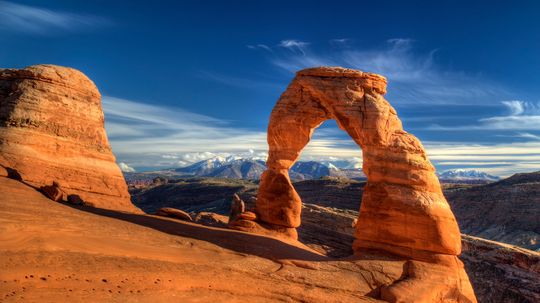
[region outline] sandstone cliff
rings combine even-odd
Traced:
[[[104,126],[104,116],[102,111],[100,94],[93,82],[80,72],[74,69],[50,65],[35,65],[20,70],[12,69],[0,69],[0,165],[17,170],[25,182],[39,187],[57,182],[65,193],[78,195],[87,203],[97,207],[128,211],[138,211],[131,203],[126,184],[109,145]]]

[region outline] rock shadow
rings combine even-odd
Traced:
[[[251,234],[234,230],[212,227],[185,222],[169,218],[160,217],[144,214],[135,214],[99,208],[61,203],[67,206],[83,211],[102,216],[121,220],[157,230],[165,233],[208,242],[239,253],[244,254],[254,255],[275,261],[284,260],[317,261],[334,261],[335,259],[281,241],[273,238],[255,234]]]

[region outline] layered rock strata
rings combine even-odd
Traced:
[[[273,232],[293,238],[297,235],[295,228],[300,225],[301,200],[290,180],[288,171],[298,159],[302,150],[308,143],[315,129],[327,120],[332,119],[359,145],[363,154],[363,168],[368,180],[365,187],[355,234],[353,249],[358,256],[372,250],[381,250],[413,260],[408,268],[407,278],[381,291],[381,297],[391,302],[474,302],[475,297],[462,264],[457,257],[461,251],[461,239],[458,226],[450,208],[444,197],[433,166],[428,159],[422,145],[418,139],[404,130],[395,110],[383,97],[386,92],[386,79],[378,75],[337,67],[321,67],[299,71],[272,111],[268,129],[269,157],[266,164],[268,168],[262,175],[256,204],[257,222],[239,219],[236,225],[239,229],[263,233]]]
[[[104,127],[104,117],[101,105],[101,96],[93,82],[80,72],[74,69],[51,65],[37,65],[21,69],[0,69],[0,165],[18,172],[24,181],[36,187],[48,186],[55,181],[67,195],[77,195],[87,204],[103,208],[126,211],[139,211],[131,202],[125,181],[112,153]]]

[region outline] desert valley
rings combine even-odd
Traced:
[[[236,300],[338,302],[360,301],[415,302],[474,302],[476,296],[483,302],[533,302],[539,300],[540,255],[538,251],[538,201],[529,197],[538,197],[539,173],[522,174],[486,185],[447,184],[444,191],[462,229],[471,235],[462,235],[463,259],[467,274],[459,264],[448,263],[452,254],[429,253],[428,249],[418,252],[387,240],[375,245],[352,241],[368,227],[361,226],[366,188],[374,178],[368,174],[366,182],[339,176],[324,176],[296,182],[288,195],[302,199],[302,225],[297,229],[253,224],[265,212],[259,208],[262,181],[208,177],[174,178],[161,172],[129,174],[130,193],[109,148],[104,130],[99,94],[93,84],[77,70],[55,66],[39,65],[20,70],[0,71],[3,128],[2,145],[2,288],[4,301],[84,301],[93,299],[117,301],[167,301],[174,297],[184,301],[232,301]],[[362,72],[342,80],[335,74],[329,80],[311,72],[297,75],[299,81],[353,81],[363,80]],[[438,237],[419,225],[418,237]],[[355,71],[333,68],[320,70],[325,73],[350,73]],[[271,197],[282,194],[285,183],[267,193]],[[519,215],[511,216],[512,205],[521,202]],[[377,241],[383,230],[375,230],[373,241]],[[390,172],[376,178],[396,178]],[[241,287],[255,282],[256,288]],[[288,200],[278,196],[269,201]],[[215,162],[206,160],[195,167]],[[401,228],[402,236],[412,232]],[[300,120],[289,120],[293,123],[304,123]],[[474,294],[467,273],[475,289]],[[296,231],[291,237],[288,230]]]
[[[0,40],[14,39],[11,55],[0,54],[0,63],[16,67],[0,68],[0,302],[259,302],[540,303],[540,104],[521,100],[535,95],[535,88],[513,76],[506,86],[469,71],[475,68],[499,75],[491,62],[497,62],[508,77],[508,49],[475,19],[480,16],[494,28],[503,21],[490,19],[495,9],[520,26],[528,19],[514,17],[509,9],[471,5],[463,16],[466,29],[461,31],[445,10],[427,3],[416,5],[361,4],[373,14],[358,22],[359,5],[348,11],[340,5],[283,4],[279,9],[255,3],[223,7],[218,2],[206,7],[195,3],[66,3],[58,1],[45,8],[26,0],[21,3],[0,0]],[[256,42],[275,33],[301,33],[313,38],[364,33],[362,38],[326,38],[326,50],[313,42],[287,39],[272,43]],[[418,36],[445,46],[430,51],[413,49],[414,38],[387,38],[382,47],[370,47],[376,37],[393,33]],[[529,79],[536,61],[519,62],[531,45],[512,57],[517,73]],[[513,44],[527,45],[516,29]],[[516,5],[515,9],[523,14],[536,10]],[[132,101],[140,97],[162,101]],[[438,62],[439,51],[448,61]],[[452,67],[456,58],[462,69]],[[83,8],[92,13],[76,13]]]

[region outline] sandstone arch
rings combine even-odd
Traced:
[[[403,279],[393,284],[380,288],[380,298],[389,302],[476,302],[475,296],[462,264],[457,257],[461,251],[461,237],[457,223],[444,197],[434,169],[418,139],[404,131],[396,112],[383,96],[386,92],[386,79],[382,76],[336,67],[320,67],[299,71],[272,111],[268,129],[269,157],[267,161],[267,169],[262,176],[256,203],[257,221],[242,219],[230,222],[231,227],[246,231],[296,239],[296,229],[300,224],[301,201],[289,178],[288,171],[297,160],[303,148],[307,145],[314,130],[326,120],[333,119],[361,147],[363,154],[363,169],[368,178],[364,191],[352,250],[359,256],[380,255],[378,251],[385,251],[403,257],[407,260]]]
[[[364,162],[363,169],[369,180],[364,193],[353,246],[356,253],[368,248],[383,250],[414,259],[424,260],[446,255],[457,256],[461,249],[460,233],[454,217],[444,197],[434,169],[418,139],[404,131],[395,110],[383,97],[386,92],[386,79],[382,76],[349,69],[330,67],[320,67],[300,71],[279,99],[271,114],[268,130],[269,157],[267,163],[268,168],[262,177],[256,205],[256,212],[261,222],[269,228],[284,232],[295,238],[295,230],[300,224],[301,201],[288,176],[288,170],[296,162],[315,129],[326,120],[335,119],[340,127],[362,148]]]

